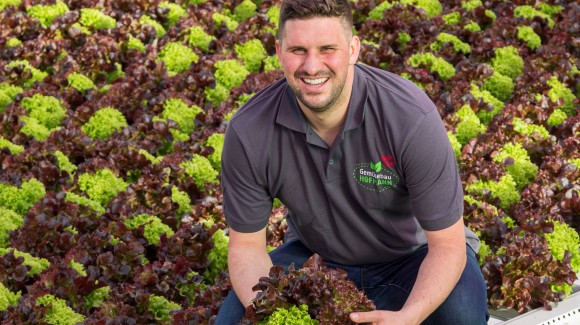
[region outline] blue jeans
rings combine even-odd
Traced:
[[[375,304],[378,310],[400,310],[408,297],[417,277],[419,267],[427,253],[426,245],[407,255],[387,263],[351,266],[325,262],[328,267],[344,269],[348,275],[348,279],[353,280],[358,289],[362,289],[365,293]],[[473,250],[467,245],[467,262],[461,278],[446,300],[427,318],[423,324],[470,325],[487,324],[488,317],[486,285]],[[270,253],[273,263],[287,268],[293,262],[297,268],[302,266],[313,253],[298,240],[294,240],[286,243]],[[238,324],[245,313],[245,309],[232,289],[220,308],[215,323],[217,325],[227,325]]]

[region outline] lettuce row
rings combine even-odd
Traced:
[[[379,20],[383,19],[385,11],[389,9],[394,5],[390,3],[391,2],[385,0],[371,10],[368,15],[368,19],[377,20]]]
[[[442,49],[444,43],[452,43],[455,52],[460,52],[464,54],[467,54],[471,52],[471,48],[470,45],[460,40],[457,36],[443,32],[437,35],[437,37],[435,42],[431,44],[430,48],[434,51],[438,51]]]
[[[453,13],[446,14],[442,16],[443,19],[446,25],[454,25],[460,23],[461,19],[461,14],[458,12],[451,12]]]
[[[566,87],[566,85],[559,81],[557,76],[553,76],[547,81],[547,85],[551,87],[548,92],[548,96],[552,102],[557,102],[561,99],[563,100],[563,104],[559,108],[565,112],[569,116],[574,116],[577,112],[577,108],[573,102],[577,98],[570,89]]]
[[[478,7],[483,5],[482,1],[480,0],[463,0],[465,1],[461,1],[461,7],[467,10],[468,11],[470,11]]]
[[[207,87],[205,90],[206,100],[217,106],[222,102],[229,97],[231,89],[240,86],[245,79],[250,73],[242,63],[234,59],[218,61],[214,64],[215,69],[214,76],[216,80],[215,88],[211,88]]]
[[[94,174],[88,173],[81,174],[78,179],[77,184],[80,190],[86,193],[89,197],[92,200],[99,203],[101,207],[106,207],[110,199],[115,196],[120,192],[125,191],[128,185],[123,179],[116,177],[110,169],[105,168],[95,172]]]
[[[21,106],[25,108],[30,118],[32,118],[36,120],[50,131],[56,129],[67,116],[67,111],[59,99],[51,96],[45,96],[37,93],[30,97],[26,97],[22,99]]]
[[[316,325],[320,323],[316,320],[311,318],[308,312],[308,305],[303,304],[298,307],[293,305],[286,309],[284,308],[279,308],[275,311],[263,321],[262,321],[257,324],[261,325]]]
[[[54,5],[42,5],[38,4],[27,8],[27,14],[31,17],[38,19],[45,28],[50,26],[53,20],[58,17],[70,11],[67,5],[61,1],[57,1]]]
[[[554,231],[550,233],[545,233],[544,236],[546,239],[551,253],[557,260],[562,261],[567,250],[571,255],[570,265],[573,271],[577,273],[580,272],[580,237],[576,230],[565,223],[558,221],[554,221]],[[572,293],[572,286],[567,284],[560,285],[552,284],[552,291],[558,292],[559,291],[563,291],[566,296]]]
[[[476,22],[472,21],[470,21],[464,26],[464,30],[465,29],[472,32],[479,32],[481,31],[481,27]]]
[[[494,71],[493,75],[486,80],[485,81],[482,88],[485,90],[490,92],[494,97],[503,102],[509,100],[512,95],[514,88],[514,81],[510,77],[503,75],[498,71]]]
[[[544,235],[548,242],[552,255],[561,261],[564,257],[565,250],[569,252],[573,255],[570,264],[571,264],[572,268],[576,273],[580,272],[580,236],[576,230],[566,223],[555,221],[554,224],[554,232],[544,234]]]
[[[98,214],[99,216],[105,212],[105,208],[98,202],[87,197],[76,194],[72,192],[67,192],[65,199],[66,202],[70,202],[75,203],[82,206],[86,206],[90,208]]]
[[[27,276],[33,276],[38,275],[49,267],[50,267],[50,263],[47,259],[35,257],[28,253],[22,252],[17,250],[13,248],[0,248],[0,256],[4,255],[13,250],[14,257],[22,257],[24,260],[23,264],[30,267]]]
[[[69,263],[69,266],[76,271],[77,271],[78,274],[84,277],[88,276],[87,275],[84,265],[73,260],[72,259]]]
[[[49,294],[45,295],[37,299],[36,303],[41,306],[49,306],[45,316],[45,320],[48,324],[53,325],[72,325],[83,322],[85,320],[85,316],[82,315],[75,312],[72,308],[68,306],[65,300],[61,299]]]
[[[494,70],[500,73],[513,79],[523,74],[523,70],[524,62],[520,55],[516,47],[510,45],[505,47],[495,49],[495,57],[492,59],[491,64]]]
[[[477,137],[477,135],[482,133],[486,131],[486,128],[469,105],[463,105],[455,114],[460,118],[460,122],[456,126],[456,135],[457,139],[462,146],[468,143],[470,139]]]
[[[203,275],[208,281],[212,283],[218,277],[222,271],[226,271],[228,266],[227,261],[228,249],[229,237],[225,235],[224,231],[221,229],[219,229],[212,235],[211,239],[214,245],[214,247],[209,251],[208,257],[210,264],[206,269]]]
[[[109,300],[110,293],[110,289],[112,289],[108,286],[104,286],[96,289],[91,292],[86,298],[84,304],[85,307],[90,309],[91,308],[97,308],[101,306],[108,298]]]
[[[49,74],[33,67],[27,60],[14,60],[7,64],[7,68],[12,68],[20,66],[23,66],[24,70],[29,72],[31,76],[27,81],[23,83],[24,88],[28,88],[37,81],[42,82]]]
[[[177,186],[173,186],[172,191],[171,198],[174,203],[178,204],[179,208],[177,210],[178,215],[182,215],[192,210],[191,201],[190,197],[189,196],[186,192],[182,191],[179,190]]]
[[[57,151],[53,154],[56,156],[57,160],[57,164],[60,170],[65,171],[70,175],[73,176],[77,169],[77,166],[71,163],[67,156],[63,153],[61,151]]]
[[[460,158],[461,154],[462,145],[461,144],[455,135],[451,132],[447,132],[447,137],[448,135],[449,140],[455,156],[458,160]]]
[[[505,174],[507,175],[502,176],[498,182],[490,181],[476,181],[467,186],[466,191],[473,194],[482,195],[484,191],[489,190],[491,191],[491,197],[500,199],[500,207],[503,209],[507,209],[511,205],[519,201],[520,200],[520,196],[519,192],[516,187],[516,184],[513,178],[510,174]]]
[[[0,113],[2,113],[8,105],[9,104],[15,99],[17,95],[21,94],[24,90],[20,87],[16,86],[6,83],[0,83]]]
[[[137,38],[136,38],[131,35],[129,35],[129,38],[127,42],[127,48],[136,50],[144,53],[146,50],[145,46],[142,41]]]
[[[547,20],[550,28],[553,28],[555,24],[554,20],[550,17],[550,15],[538,10],[533,7],[529,5],[524,5],[520,6],[517,6],[514,10],[514,16],[516,17],[520,17],[528,19],[532,19],[535,17],[539,17]]]
[[[535,180],[538,171],[538,167],[533,163],[531,161],[526,151],[522,146],[522,145],[516,142],[517,143],[507,143],[504,147],[500,148],[499,153],[493,157],[493,161],[499,164],[504,164],[507,173],[512,176],[513,180],[516,184],[517,189],[521,191],[525,186],[531,183]],[[505,160],[509,158],[514,162],[506,165]]]
[[[517,38],[525,42],[529,48],[533,49],[534,50],[541,46],[541,39],[539,35],[535,33],[535,32],[532,27],[526,26],[518,26],[517,29]]]
[[[18,6],[21,4],[22,0],[0,0],[0,11],[9,6]]]
[[[139,228],[140,226],[144,226],[144,236],[148,241],[151,244],[155,245],[159,244],[161,235],[164,234],[168,237],[172,236],[174,232],[169,226],[163,223],[159,217],[146,214],[139,214],[124,222],[128,228],[133,230]]]
[[[219,173],[213,168],[211,163],[208,158],[205,157],[198,154],[194,154],[192,159],[184,162],[180,165],[185,171],[188,176],[192,177],[195,183],[200,190],[204,190],[204,185],[207,183],[217,184],[219,181],[217,177]]]
[[[492,109],[493,110],[489,111],[482,109],[477,112],[477,116],[480,120],[483,125],[487,126],[494,116],[500,113],[504,107],[504,103],[491,94],[488,90],[482,90],[476,85],[472,82],[470,93],[477,99],[482,99],[484,102],[492,105]]]
[[[219,172],[221,171],[221,157],[225,136],[225,134],[221,133],[214,133],[209,136],[205,145],[214,148],[214,152],[208,156],[208,158],[214,168]]]
[[[14,230],[15,230],[24,224],[24,218],[13,211],[4,207],[0,207],[0,248],[4,248],[8,247],[9,243],[9,233]]]
[[[168,14],[167,12],[166,17],[168,20],[168,25],[171,26],[175,25],[183,17],[187,16],[187,14],[185,10],[179,5],[175,3],[171,3],[166,1],[159,4],[159,8],[168,8]]]
[[[28,210],[40,199],[45,196],[46,192],[44,184],[34,178],[32,178],[20,184],[20,188],[3,183],[0,183],[0,206],[13,211],[19,215],[23,216],[27,214]]]
[[[23,152],[25,148],[21,145],[14,144],[10,141],[0,136],[0,150],[4,148],[8,149],[12,155],[17,155]]]
[[[139,149],[139,154],[144,155],[148,161],[149,160],[153,165],[156,165],[160,163],[163,159],[163,156],[161,156],[157,157],[151,154],[147,151],[144,149]]]
[[[21,292],[14,293],[9,290],[0,282],[0,311],[4,311],[8,309],[9,306],[16,306],[21,295]]]
[[[149,300],[147,308],[152,314],[157,321],[164,322],[168,322],[172,320],[170,316],[170,312],[175,310],[179,310],[182,308],[179,304],[172,302],[168,300],[162,296],[154,295],[156,294],[150,294]]]
[[[197,25],[191,27],[189,32],[188,39],[187,38],[189,44],[198,48],[205,52],[209,51],[209,46],[212,40],[216,40],[216,37],[212,35],[208,35],[202,27]]]
[[[140,23],[144,25],[148,25],[152,27],[156,30],[156,36],[159,38],[164,36],[167,32],[163,26],[157,21],[147,15],[142,15],[139,20]]]
[[[195,105],[189,106],[180,98],[168,98],[163,105],[164,109],[162,113],[162,118],[166,119],[170,119],[176,122],[179,126],[179,131],[189,136],[194,130],[195,126],[194,121],[197,115],[203,112],[201,108]]]
[[[426,66],[430,72],[437,72],[443,81],[446,81],[455,75],[455,67],[444,59],[436,56],[432,53],[417,53],[409,57],[407,61],[412,67],[416,68],[420,66]]]
[[[192,63],[197,63],[200,57],[190,48],[180,43],[176,42],[170,42],[165,45],[160,52],[158,57],[165,65],[167,69],[170,73],[170,75],[177,73],[182,73],[188,70]]]
[[[230,31],[234,31],[239,25],[238,21],[235,20],[232,16],[229,10],[225,9],[221,12],[223,13],[216,12],[212,14],[212,18],[216,24],[217,25],[225,24],[226,28]]]
[[[261,41],[257,39],[253,39],[248,41],[241,45],[236,43],[235,47],[235,51],[238,57],[242,59],[246,68],[250,72],[259,72],[262,62],[266,57],[267,53]]]
[[[92,80],[85,76],[79,73],[75,72],[71,73],[67,78],[68,83],[69,81],[69,87],[75,88],[76,89],[81,92],[83,92],[89,89],[96,88],[96,87]]]
[[[437,0],[400,0],[398,1],[402,4],[411,5],[413,5],[418,8],[422,9],[427,13],[429,17],[434,17],[440,15],[443,9],[441,3]]]
[[[513,121],[514,130],[519,133],[523,135],[532,136],[536,136],[542,139],[549,139],[550,135],[548,131],[544,126],[528,123],[519,118],[514,118]]]
[[[102,12],[98,9],[90,8],[82,8],[81,11],[80,23],[85,27],[89,27],[95,29],[95,30],[100,29],[114,29],[116,26],[116,20]]]
[[[244,0],[234,8],[234,16],[236,20],[240,22],[245,20],[253,16],[257,13],[257,6],[253,1],[249,0]]]
[[[119,131],[123,128],[128,126],[126,119],[120,111],[112,107],[104,107],[106,108],[99,109],[80,129],[92,139],[106,139],[111,136],[114,132]]]
[[[556,126],[562,124],[568,117],[566,113],[563,110],[559,109],[555,109],[549,117],[547,121],[546,122],[547,125],[552,126]]]

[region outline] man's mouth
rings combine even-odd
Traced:
[[[327,81],[329,79],[327,78],[319,78],[311,79],[313,78],[306,79],[308,78],[302,78],[301,80],[305,83],[311,85],[319,85]]]

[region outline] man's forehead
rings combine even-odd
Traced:
[[[287,39],[288,33],[293,33],[293,36],[300,36],[305,31],[301,29],[300,34],[294,33],[297,29],[303,28],[305,25],[310,27],[311,29],[306,31],[310,31],[318,35],[329,34],[329,35],[337,31],[345,31],[350,32],[351,30],[347,28],[345,21],[339,17],[314,16],[316,17],[302,18],[295,18],[287,20],[283,29],[282,37]],[[322,25],[329,25],[327,26],[320,26]]]

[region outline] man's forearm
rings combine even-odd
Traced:
[[[252,289],[259,281],[259,277],[267,276],[272,265],[272,261],[264,248],[247,246],[230,245],[228,257],[229,270],[230,276],[234,290],[243,305],[246,306],[250,305],[251,301],[257,294]]]
[[[418,275],[414,286],[401,312],[410,315],[416,315],[416,323],[418,324],[428,317],[448,296],[457,283],[465,267],[466,261],[466,254],[464,249],[462,250],[455,247],[439,247],[430,249],[420,267]]]

